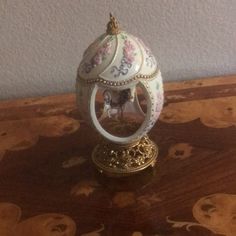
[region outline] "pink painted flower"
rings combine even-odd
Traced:
[[[158,91],[156,95],[157,97],[157,101],[155,113],[156,111],[159,115],[161,111],[163,106],[163,93],[162,93]]]
[[[103,50],[103,54],[110,54],[111,52],[111,43],[108,42],[104,45]]]
[[[92,63],[94,67],[102,63],[102,58],[101,54],[96,54],[92,60]]]
[[[129,62],[130,64],[134,61],[134,57],[133,54],[128,52],[128,54],[125,50],[124,52],[124,56],[128,64]]]
[[[125,40],[124,43],[123,53],[125,60],[126,58],[127,63],[130,63],[131,64],[134,60],[135,53],[134,52],[135,48],[134,45],[131,44],[131,41],[127,40]]]
[[[101,64],[103,60],[105,60],[107,55],[111,52],[111,44],[109,43],[105,43],[97,52],[95,56],[92,59],[92,63],[93,67],[94,67]]]
[[[135,49],[134,45],[132,45],[131,41],[127,40],[124,41],[125,47],[125,49],[129,51],[134,51]]]

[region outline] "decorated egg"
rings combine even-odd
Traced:
[[[107,26],[106,32],[96,39],[85,51],[81,62],[78,69],[76,88],[77,102],[81,116],[100,134],[104,137],[104,141],[111,144],[121,151],[122,147],[140,143],[143,138],[150,141],[146,136],[157,120],[162,109],[163,103],[163,86],[161,73],[156,60],[150,49],[146,46],[142,40],[120,29],[116,19],[110,14],[110,20]],[[116,167],[109,162],[109,154],[106,157],[113,172]],[[106,166],[105,170],[110,168]],[[119,169],[120,171],[127,167]]]

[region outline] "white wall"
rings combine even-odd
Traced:
[[[127,31],[142,38],[152,49],[158,60],[165,80],[191,79],[205,76],[231,74],[236,73],[236,0],[231,0],[0,0],[0,99],[44,95],[74,91],[74,86],[77,67],[81,59],[82,53],[91,41],[104,32],[109,12],[113,12]]]

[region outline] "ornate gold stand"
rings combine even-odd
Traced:
[[[148,138],[148,136],[144,136],[141,140],[132,144],[121,146],[123,145],[119,145],[108,143],[110,142],[103,141],[103,143],[97,145],[93,151],[92,155],[92,159],[97,168],[100,172],[112,177],[121,177],[130,175],[138,172],[145,169],[150,166],[154,166],[156,162],[156,159],[158,155],[158,148],[155,143]]]

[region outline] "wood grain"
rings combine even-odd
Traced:
[[[120,179],[111,179],[98,175],[91,162],[90,156],[93,148],[100,138],[79,116],[74,94],[57,95],[49,97],[24,99],[0,102],[0,236],[52,236],[76,236],[80,235],[89,236],[107,235],[128,236],[178,236],[215,235],[236,236],[236,204],[235,200],[236,192],[236,76],[229,76],[197,80],[189,82],[165,83],[165,104],[161,117],[150,133],[151,138],[157,143],[160,149],[158,164],[154,169],[149,169],[138,175]]]

